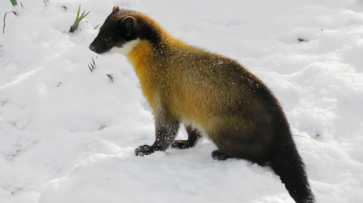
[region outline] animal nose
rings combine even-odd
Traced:
[[[91,51],[95,51],[97,49],[92,45],[90,45],[89,48]]]

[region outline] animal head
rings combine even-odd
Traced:
[[[116,6],[112,9],[112,13],[108,16],[103,24],[100,28],[99,32],[97,36],[94,40],[89,47],[91,50],[99,54],[107,53],[113,48],[125,48],[124,46],[129,42],[137,39],[136,26],[136,20],[132,15],[127,15],[127,11],[122,11]]]
[[[157,43],[161,39],[160,27],[152,20],[145,15],[138,12],[126,10],[120,10],[119,7],[115,6],[112,11],[112,13],[108,16],[103,24],[100,28],[98,35],[90,45],[89,49],[99,54],[110,53],[119,53],[127,55],[128,52],[141,40],[147,40],[153,43]]]

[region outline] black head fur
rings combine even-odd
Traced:
[[[143,40],[144,39],[148,40],[154,44],[160,42],[160,32],[145,16],[140,13],[133,11],[124,10],[120,10],[118,7],[114,7],[111,14],[107,17],[104,23],[100,28],[98,35],[90,45],[89,48],[93,51],[99,54],[107,53],[111,48],[116,47],[120,48],[125,44],[130,41],[137,39]]]

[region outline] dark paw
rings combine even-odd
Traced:
[[[218,150],[214,150],[212,153],[212,155],[213,159],[218,160],[225,160],[231,157],[229,157],[229,156],[223,153]]]
[[[188,141],[186,140],[176,140],[171,146],[171,148],[180,149],[186,149],[190,147]]]
[[[155,151],[154,147],[147,145],[141,145],[143,146],[139,146],[139,148],[136,148],[135,151],[135,155],[137,156],[141,156],[141,157],[145,155],[148,155],[154,152]]]

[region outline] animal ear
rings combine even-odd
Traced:
[[[114,6],[112,12],[112,13],[117,12],[120,10],[118,6]]]
[[[122,18],[121,25],[122,27],[123,25],[124,29],[125,27],[128,33],[129,34],[131,35],[134,30],[136,23],[136,22],[135,18],[131,16],[129,16],[125,17],[123,20]]]

